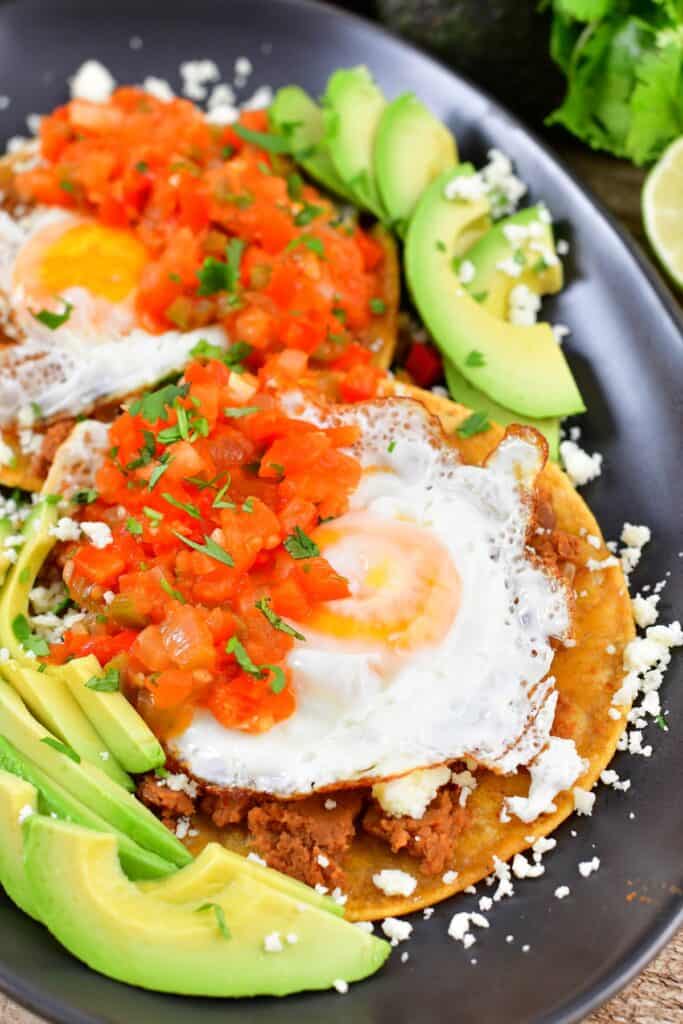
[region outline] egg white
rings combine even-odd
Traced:
[[[52,331],[33,317],[31,303],[20,281],[16,281],[15,268],[23,250],[39,232],[53,225],[78,223],[79,219],[65,210],[37,207],[22,218],[11,217],[0,209],[0,329],[14,344],[3,345],[0,354],[0,425],[8,426],[15,422],[21,409],[37,402],[44,417],[76,415],[96,405],[147,388],[171,373],[181,370],[194,346],[202,337],[213,344],[225,346],[228,341],[225,331],[216,325],[186,332],[173,330],[158,334],[152,334],[135,325],[132,302],[109,303],[93,296],[83,288],[74,287],[63,290],[59,298],[72,302],[74,309],[66,323]]]
[[[530,514],[529,490],[544,463],[545,454],[532,432],[508,435],[483,468],[464,465],[420,404],[408,399],[392,399],[345,408],[330,414],[330,422],[358,423],[363,437],[353,450],[365,470],[347,514],[334,521],[337,532],[366,521],[374,527],[409,524],[418,547],[425,537],[438,542],[460,578],[460,607],[445,635],[435,643],[398,653],[386,642],[349,640],[301,627],[307,642],[297,642],[289,657],[298,704],[292,716],[260,735],[226,729],[206,711],[197,709],[190,727],[171,742],[172,752],[197,776],[219,786],[246,788],[285,797],[359,780],[372,781],[465,757],[505,774],[530,763],[548,742],[557,700],[553,677],[548,675],[554,654],[549,639],[567,635],[570,619],[566,587],[536,563],[525,546]],[[301,405],[294,395],[288,412],[311,419],[321,419],[321,413]],[[339,572],[355,571],[346,546],[345,563],[336,565],[334,545],[326,554]],[[351,591],[361,585],[351,577]]]

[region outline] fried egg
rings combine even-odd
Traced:
[[[422,405],[410,399],[390,399],[334,410],[325,416],[291,397],[288,413],[327,424],[359,424],[362,437],[353,450],[364,471],[346,514],[320,526],[313,537],[332,566],[350,581],[350,597],[329,602],[306,624],[292,623],[307,639],[297,642],[288,657],[297,697],[296,712],[266,732],[255,735],[225,728],[204,709],[197,709],[189,727],[171,742],[172,753],[195,775],[219,786],[240,787],[286,797],[351,783],[372,782],[464,758],[503,774],[529,764],[548,743],[558,697],[550,671],[554,654],[550,639],[567,637],[570,626],[569,595],[563,583],[536,561],[525,544],[532,513],[531,491],[546,459],[546,446],[537,433],[525,428],[512,429],[482,467],[464,465]]]
[[[4,345],[0,357],[0,426],[13,424],[21,409],[37,402],[44,417],[74,415],[94,405],[139,390],[182,368],[194,346],[201,337],[216,345],[228,343],[223,329],[214,327],[189,332],[169,331],[155,336],[136,324],[135,297],[149,255],[133,234],[60,209],[37,207],[21,219],[0,210],[0,327],[12,344]],[[58,314],[71,307],[67,320],[53,330],[34,315],[44,311]]]

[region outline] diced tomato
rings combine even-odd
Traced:
[[[411,346],[405,365],[418,387],[431,388],[443,375],[443,366],[441,356],[433,346],[420,342],[414,342]]]
[[[350,592],[347,580],[333,569],[327,560],[321,557],[313,557],[300,562],[296,565],[294,572],[297,583],[311,602],[321,602],[348,597]]]
[[[126,560],[116,548],[110,547],[99,549],[90,545],[86,545],[78,549],[73,559],[74,571],[94,583],[104,586],[115,581],[124,570],[126,566]]]

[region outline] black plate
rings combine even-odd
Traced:
[[[653,274],[593,200],[531,135],[481,92],[419,53],[357,18],[297,0],[123,0],[105,5],[86,0],[23,0],[0,9],[0,93],[12,97],[11,107],[0,115],[1,134],[22,132],[26,113],[47,110],[67,98],[65,79],[86,58],[99,57],[122,82],[135,82],[152,73],[175,81],[179,62],[188,58],[213,57],[229,79],[236,56],[249,55],[256,68],[251,85],[298,82],[318,94],[333,68],[368,63],[389,96],[410,88],[456,130],[462,154],[479,162],[492,144],[512,155],[533,199],[544,199],[571,239],[567,289],[549,305],[551,319],[573,327],[566,348],[590,410],[582,420],[584,445],[605,453],[604,474],[585,492],[608,537],[618,537],[623,520],[650,525],[654,534],[635,585],[673,574],[662,596],[662,619],[667,622],[681,605],[681,425],[683,358],[680,320]],[[397,957],[374,979],[356,986],[344,997],[331,993],[238,1003],[178,998],[146,993],[100,978],[69,957],[47,934],[0,897],[0,988],[44,1016],[72,1024],[107,1021],[119,1024],[184,1024],[200,1013],[204,1022],[235,1020],[273,1024],[457,1021],[466,1024],[578,1021],[632,977],[673,933],[683,917],[681,862],[682,813],[680,733],[683,703],[679,661],[670,672],[663,693],[673,727],[667,734],[650,725],[647,739],[657,745],[653,759],[617,757],[616,768],[634,782],[629,794],[600,790],[594,819],[572,819],[556,832],[560,847],[545,858],[545,877],[518,884],[516,897],[496,905],[491,927],[468,952],[445,935],[451,913],[475,908],[474,897],[459,897],[440,906],[429,923],[417,914],[407,965]],[[599,855],[601,870],[587,881],[578,877],[577,862]],[[572,895],[560,903],[552,894],[560,884],[570,884]],[[143,49],[130,49],[132,35],[143,37]]]

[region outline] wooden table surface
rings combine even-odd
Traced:
[[[683,1024],[683,933],[682,931],[636,980],[604,1006],[587,1018],[584,1024]],[[643,231],[640,213],[640,191],[644,175],[642,171],[625,162],[594,153],[571,142],[555,146],[560,156],[592,190],[647,251],[647,244]],[[0,995],[0,1024],[41,1024],[40,1019]]]

